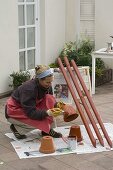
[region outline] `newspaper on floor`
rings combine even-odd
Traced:
[[[75,141],[74,145],[70,147],[68,139],[69,132],[70,130],[70,126],[56,127],[55,130],[60,132],[62,133],[64,137],[56,139],[54,137],[54,142],[56,149],[56,150],[54,153],[50,154],[44,154],[39,152],[40,144],[41,146],[40,137],[41,139],[40,131],[38,130],[34,130],[29,133],[27,139],[19,140],[16,139],[12,133],[8,133],[5,135],[14,140],[11,143],[14,148],[20,159],[24,158],[39,157],[57,155],[61,155],[73,153],[76,154],[80,154],[91,153],[107,151],[113,150],[110,148],[106,140],[103,135],[103,134],[99,125],[97,124],[98,127],[100,132],[102,135],[104,142],[104,147],[100,145],[100,144],[97,138],[96,142],[97,140],[97,143],[96,148],[92,146],[91,142],[84,126],[85,125],[80,125],[81,131],[83,137],[83,141],[79,143],[78,143]],[[113,141],[113,124],[109,123],[104,123],[106,129],[112,141]],[[95,138],[96,139],[96,135],[92,127],[92,125],[90,125],[92,131]]]

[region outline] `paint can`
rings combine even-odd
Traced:
[[[70,150],[75,150],[77,147],[77,138],[75,137],[68,137],[68,148],[72,149]]]

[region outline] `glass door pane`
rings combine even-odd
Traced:
[[[19,49],[21,49],[25,48],[25,29],[21,28],[20,30],[19,28]]]
[[[19,55],[19,63],[20,71],[24,71],[26,67],[25,66],[25,52],[20,52]]]
[[[27,5],[27,25],[34,25],[35,24],[34,13],[34,5]]]
[[[35,28],[28,28],[27,31],[27,47],[34,47],[35,45]]]
[[[26,2],[34,2],[34,0],[26,0]]]
[[[19,26],[21,26],[25,25],[25,21],[24,10],[24,5],[19,5],[18,8],[18,16]]]
[[[18,2],[24,2],[24,0],[18,0]]]
[[[28,69],[33,69],[35,66],[35,50],[29,50],[27,54],[28,58]]]

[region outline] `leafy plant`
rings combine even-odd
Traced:
[[[65,56],[67,56],[67,57],[69,61],[69,63],[72,59],[76,62],[77,66],[89,66],[90,68],[90,74],[92,71],[92,58],[91,54],[94,50],[94,45],[90,40],[86,38],[87,39],[80,40],[78,41],[65,43],[64,47],[61,52],[59,56],[61,59],[64,66],[65,66],[64,59]],[[104,62],[100,58],[96,60],[96,76],[98,76],[98,77],[102,75],[103,75],[103,71],[105,68]],[[51,66],[54,65],[58,67],[58,64],[56,59],[55,63],[50,64]]]
[[[105,65],[103,60],[99,58],[96,59],[96,64],[95,69],[96,77],[101,77],[102,76],[105,69]],[[92,67],[90,67],[90,74],[92,74]]]
[[[9,86],[14,88],[14,89],[21,85],[22,85],[22,83],[30,79],[30,75],[29,71],[23,71],[25,72],[19,71],[21,72],[14,72],[11,74],[10,75],[10,76],[12,80],[12,84],[9,85]]]
[[[50,68],[55,68],[59,67],[57,63],[52,63],[50,64],[49,65]]]
[[[59,57],[60,57],[63,63],[64,63],[63,59],[65,55],[66,57],[67,55],[69,62],[73,59],[79,67],[80,66],[91,66],[91,53],[94,49],[94,46],[92,42],[88,39],[83,39],[85,40],[80,40],[77,42],[78,41],[74,42],[70,42],[65,44],[63,50],[61,52]]]
[[[65,43],[64,47],[61,52],[59,56],[61,59],[64,66],[66,66],[64,61],[64,57],[67,56],[67,57],[69,61],[69,63],[72,59],[76,62],[77,66],[89,66],[90,68],[90,76],[92,73],[92,58],[91,54],[94,50],[94,44],[90,41],[91,40],[86,38],[86,39],[81,40],[73,42],[70,41],[70,42]],[[99,58],[96,59],[96,64],[95,71],[96,77],[101,77],[103,74],[105,69],[105,65],[103,60]],[[49,66],[55,68],[55,67],[59,67],[58,63],[57,62],[57,58],[55,62],[50,64]]]
[[[78,56],[76,42],[71,42],[71,41],[67,43],[65,43],[64,47],[59,56],[60,57],[62,61],[64,66],[65,66],[64,59],[65,55],[66,57],[67,55],[69,62],[73,59],[73,60],[78,61]]]

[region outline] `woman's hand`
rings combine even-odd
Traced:
[[[51,116],[56,117],[60,115],[62,115],[63,111],[62,109],[58,108],[54,108],[47,110],[48,115]]]

